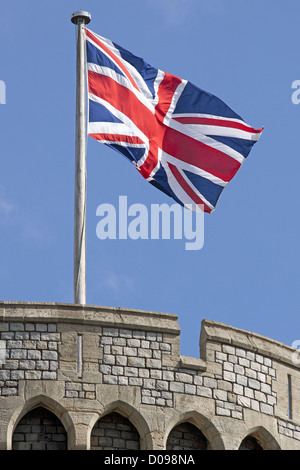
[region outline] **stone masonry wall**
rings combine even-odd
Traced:
[[[180,331],[176,315],[97,307],[51,304],[4,303],[0,304],[0,345],[5,351],[0,369],[0,448],[11,448],[15,428],[26,412],[37,407],[45,407],[59,418],[68,431],[68,449],[88,448],[103,446],[103,439],[96,444],[97,434],[108,439],[114,436],[104,436],[105,420],[111,420],[113,411],[121,415],[140,437],[139,446],[143,449],[165,449],[169,435],[176,426],[195,426],[204,437],[208,449],[238,449],[246,437],[257,440],[262,448],[300,449],[300,404],[296,387],[300,379],[300,369],[292,360],[293,349],[267,338],[207,320],[202,321],[199,358],[191,358],[180,355]],[[115,442],[122,442],[120,430],[111,428],[111,422],[109,432],[115,434]],[[286,383],[294,389],[287,397]],[[104,426],[99,428],[102,418]]]
[[[143,404],[174,407],[174,394],[183,394],[216,399],[216,414],[227,416],[237,419],[243,419],[243,407],[273,415],[276,402],[276,394],[272,389],[272,380],[275,376],[272,360],[255,353],[227,345],[222,345],[222,352],[216,352],[216,362],[222,363],[222,376],[214,378],[208,377],[202,371],[162,365],[162,357],[171,355],[171,343],[163,341],[163,333],[137,331],[125,329],[104,328],[99,336],[99,346],[103,351],[103,357],[99,362],[99,371],[102,375],[102,383],[123,386],[131,385],[141,388],[141,400]],[[17,395],[19,380],[56,380],[58,366],[58,344],[60,336],[54,323],[2,323],[1,339],[6,343],[6,360],[0,373],[0,396]],[[75,398],[96,399],[96,384],[65,381],[65,398]]]
[[[276,376],[276,372],[272,365],[272,359],[263,356],[254,352],[224,344],[222,346],[222,352],[216,352],[216,362],[222,363],[222,379],[224,382],[226,390],[219,391],[216,396],[216,413],[239,419],[243,419],[243,409],[248,408],[263,413],[274,415],[274,407],[276,404],[276,393],[273,389],[272,384]]]
[[[0,371],[0,396],[10,396],[18,394],[18,385],[20,380],[57,380],[57,370],[59,366],[58,359],[58,343],[60,339],[60,335],[57,331],[57,325],[52,323],[36,323],[4,322],[0,324],[0,337],[2,348],[5,348],[5,360]]]

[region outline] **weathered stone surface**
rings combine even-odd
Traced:
[[[62,421],[67,433],[70,448],[108,447],[134,449],[138,439],[125,432],[121,435],[119,427],[126,426],[125,422],[114,422],[105,433],[105,419],[99,427],[94,427],[99,418],[115,411],[126,417],[135,427],[139,435],[141,448],[164,450],[168,435],[178,422],[193,422],[203,433],[211,449],[237,449],[249,429],[257,429],[256,434],[264,448],[300,449],[300,401],[296,392],[300,386],[300,367],[292,361],[294,349],[267,338],[207,320],[202,321],[200,340],[201,358],[191,358],[180,355],[180,330],[175,315],[129,310],[61,304],[41,304],[0,302],[0,339],[7,350],[0,367],[0,449],[12,448],[12,437],[8,431],[26,410],[41,406],[50,410]],[[19,449],[27,448],[20,427],[14,441]],[[192,446],[193,438],[185,434],[184,445]],[[173,445],[181,447],[176,432],[172,434]],[[38,437],[34,438],[34,428],[30,423],[31,437],[38,444]],[[288,382],[291,390],[288,395]]]

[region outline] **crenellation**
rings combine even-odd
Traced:
[[[200,337],[200,358],[191,358],[180,355],[180,332],[175,315],[83,306],[47,304],[36,306],[32,304],[11,304],[3,303],[0,307],[0,340],[6,354],[0,365],[0,411],[3,417],[0,429],[0,448],[9,448],[12,444],[5,429],[11,429],[11,420],[16,420],[15,411],[23,403],[24,410],[40,405],[50,409],[62,419],[68,415],[67,429],[78,426],[82,419],[85,425],[71,435],[80,440],[85,428],[91,435],[91,448],[115,446],[126,449],[137,448],[138,436],[131,427],[122,434],[121,427],[129,425],[115,416],[111,419],[110,413],[119,411],[138,425],[142,447],[162,449],[166,444],[169,423],[179,421],[187,417],[197,424],[212,448],[236,448],[240,436],[240,445],[247,428],[265,429],[260,436],[266,448],[300,449],[300,400],[295,392],[300,382],[300,368],[292,362],[292,348],[255,334],[203,319]],[[32,440],[36,439],[36,428],[25,421],[18,429],[14,441],[17,448],[27,448],[24,434],[27,428]],[[172,437],[174,446],[180,444],[179,431],[175,431]],[[191,435],[185,431],[184,446],[192,445]],[[84,448],[85,443],[70,442],[70,448]],[[61,433],[57,433],[54,446],[66,437]],[[293,390],[288,397],[288,376]],[[90,415],[95,429],[89,429]]]

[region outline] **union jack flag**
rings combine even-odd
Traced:
[[[155,68],[125,49],[85,28],[86,32],[89,110],[88,135],[118,151],[130,160],[143,177],[152,184],[167,194],[180,204],[187,207],[199,207],[209,214],[213,211],[224,188],[237,172],[254,144],[259,138],[263,129],[256,130],[248,125],[220,99],[198,88],[190,82]]]

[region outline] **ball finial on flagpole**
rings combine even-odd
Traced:
[[[80,10],[73,13],[72,12],[71,19],[72,23],[77,24],[80,19],[83,20],[84,23],[87,24],[91,21],[91,14],[88,12]]]

